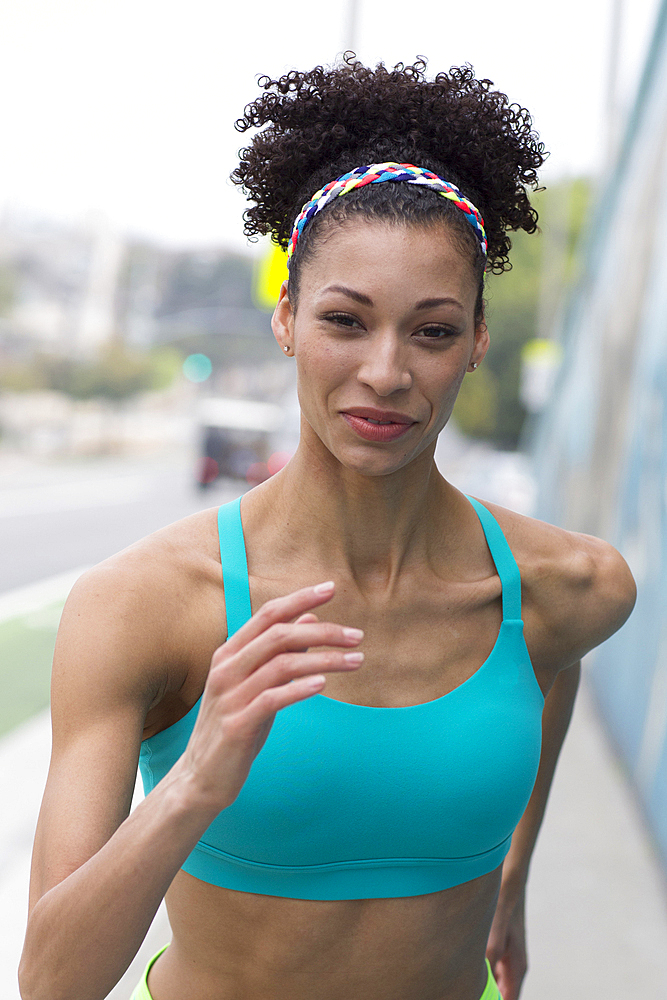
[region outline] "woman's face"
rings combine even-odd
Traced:
[[[271,324],[279,344],[293,349],[297,366],[298,395],[304,419],[302,431],[316,447],[319,441],[343,466],[367,475],[386,475],[403,467],[432,445],[450,417],[464,374],[487,353],[488,335],[484,321],[475,323],[477,283],[470,260],[463,256],[444,225],[428,228],[355,219],[331,229],[301,270],[297,309],[292,308],[284,286]]]

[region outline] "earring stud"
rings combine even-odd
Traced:
[[[285,353],[289,353],[290,348],[289,347],[288,345],[284,345],[283,348],[283,349]]]
[[[478,364],[477,362],[473,362],[471,366],[474,369],[472,370],[476,370],[478,368]]]

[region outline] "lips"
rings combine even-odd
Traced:
[[[393,441],[403,436],[417,422],[409,416],[395,411],[386,411],[368,407],[355,407],[340,413],[348,424],[358,435],[366,440],[381,442]]]

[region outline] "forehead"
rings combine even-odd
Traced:
[[[462,251],[445,225],[422,226],[356,218],[333,224],[319,236],[313,252],[301,266],[300,283],[300,296],[317,296],[318,292],[331,284],[341,284],[371,293],[371,297],[387,296],[419,300],[447,293],[458,298],[464,306],[474,307],[477,294],[477,283],[472,263]]]

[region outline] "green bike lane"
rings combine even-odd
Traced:
[[[0,738],[47,707],[49,703],[50,676],[57,629],[66,598],[76,579],[85,571],[86,567],[81,567],[0,596],[0,732]]]

